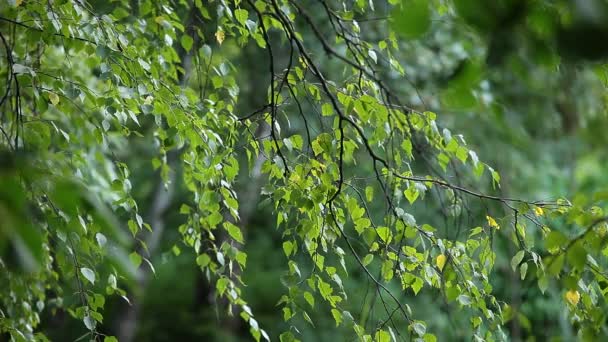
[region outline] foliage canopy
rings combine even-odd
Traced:
[[[47,338],[39,328],[43,316],[63,311],[82,323],[83,334],[91,340],[115,341],[106,328],[105,302],[117,297],[129,302],[138,296],[138,285],[156,271],[149,252],[158,248],[164,215],[169,209],[181,213],[173,254],[192,249],[195,262],[210,283],[221,308],[241,317],[254,339],[295,341],[303,324],[315,325],[314,309],[325,310],[348,337],[366,341],[437,340],[433,317],[420,317],[414,298],[425,293],[456,310],[467,334],[461,338],[492,341],[508,339],[510,320],[525,320],[510,299],[495,294],[497,266],[506,266],[528,287],[557,297],[567,308],[575,335],[592,341],[606,335],[606,299],[608,287],[605,202],[608,192],[599,191],[571,199],[535,200],[508,196],[501,188],[501,174],[456,131],[458,124],[441,118],[442,112],[494,111],[496,106],[485,97],[483,82],[518,57],[544,67],[542,77],[566,72],[575,65],[604,74],[598,61],[606,57],[606,44],[592,44],[608,36],[603,2],[423,0],[355,1],[236,0],[230,1],[56,1],[0,0],[0,32],[2,55],[0,97],[0,331],[17,341]],[[284,291],[278,304],[288,328],[271,337],[244,295],[248,220],[258,198],[239,197],[236,187],[261,181],[261,205],[272,209],[284,258],[285,273],[275,284]],[[425,53],[447,45],[445,36],[464,42],[453,54],[467,57],[445,62],[452,68],[435,89],[420,84],[434,72],[408,60],[415,55],[422,66]],[[352,276],[368,281],[381,306],[375,315],[360,302],[360,290],[345,283]],[[143,184],[134,173],[160,178],[153,202],[141,202]],[[243,81],[240,54],[253,50],[263,54],[247,71],[256,77]],[[239,96],[253,88],[264,88],[256,109],[239,103]],[[171,193],[182,193],[176,208]]]

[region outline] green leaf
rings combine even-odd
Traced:
[[[238,253],[237,251],[236,259],[237,261],[243,268],[246,267],[247,259],[247,254],[244,252],[239,251]]]
[[[293,250],[294,246],[292,242],[290,241],[287,241],[283,242],[283,250],[286,256],[289,257],[291,254]]]
[[[362,234],[365,230],[367,228],[371,226],[371,221],[367,218],[360,218],[355,220],[355,230],[360,234]]]
[[[426,342],[436,342],[437,340],[436,336],[432,334],[425,334],[423,337],[423,341]]]
[[[180,42],[182,47],[188,52],[191,50],[194,42],[193,38],[186,34],[183,34],[181,37]]]
[[[342,316],[340,311],[334,308],[332,308],[331,311],[333,317],[336,323],[336,326],[338,326],[341,324],[342,320]]]
[[[133,252],[129,254],[129,258],[132,264],[137,268],[140,266],[143,260],[141,256],[136,252]]]
[[[374,192],[373,187],[369,186],[368,185],[365,189],[365,193],[366,199],[368,202],[371,202],[373,199]]]
[[[325,116],[329,116],[333,115],[334,110],[333,106],[329,103],[324,103],[322,106],[322,115]]]
[[[518,266],[523,259],[525,255],[525,251],[524,250],[520,250],[511,260],[511,267],[514,272]]]
[[[569,248],[567,252],[567,259],[569,264],[576,269],[583,270],[587,259],[587,252],[580,241]]]
[[[437,157],[439,164],[444,171],[448,170],[447,169],[448,163],[449,165],[450,160],[449,156],[444,153],[440,153]]]
[[[228,221],[223,222],[223,226],[232,238],[236,241],[242,244],[244,242],[242,234],[240,228],[237,226]]]
[[[448,152],[456,152],[457,148],[459,147],[458,143],[455,138],[454,140],[453,137],[446,146],[445,149]]]
[[[547,258],[548,267],[547,267],[549,275],[553,275],[555,276],[559,275],[563,267],[565,259],[564,254],[560,254],[556,256],[551,256]]]
[[[538,278],[538,286],[541,292],[542,293],[544,294],[547,289],[549,284],[547,276],[543,275],[542,276]]]
[[[279,336],[280,342],[293,342],[297,341],[292,333],[288,331],[283,333]]]
[[[391,26],[395,31],[407,38],[418,38],[426,33],[430,27],[430,10],[428,1],[424,0],[403,0],[401,6],[396,6],[391,16],[392,19]]]
[[[96,277],[94,271],[89,268],[83,267],[80,270],[83,276],[92,284],[94,284],[96,279]]]
[[[410,140],[408,139],[404,139],[401,145],[401,146],[403,149],[407,154],[409,158],[412,158],[412,144]]]
[[[545,240],[545,246],[547,250],[551,253],[556,253],[568,240],[565,235],[558,231],[554,230],[553,229],[547,236]]]
[[[378,227],[376,231],[381,240],[386,244],[389,244],[392,238],[392,235],[390,229],[387,227]]]
[[[372,254],[367,254],[362,261],[362,264],[365,266],[369,265],[373,260],[374,259],[374,255]]]
[[[404,193],[410,204],[413,204],[416,200],[418,198],[419,194],[418,190],[412,185],[406,189]]]
[[[389,260],[385,260],[382,264],[381,272],[382,274],[383,279],[388,282],[389,281],[393,278],[394,271],[393,270],[394,265],[393,261]]]
[[[180,207],[180,211],[179,209],[180,214],[189,214],[191,212],[191,208],[187,205],[186,204],[182,204]]]
[[[245,25],[248,18],[248,11],[244,9],[237,9],[234,11],[235,17],[240,24]]]
[[[310,292],[306,291],[304,293],[304,297],[308,304],[314,309],[315,303],[314,297]]]
[[[520,268],[520,276],[521,280],[524,280],[528,269],[528,263],[523,263]]]
[[[384,330],[378,330],[375,335],[375,339],[373,339],[377,342],[391,342],[391,338],[390,333]]]
[[[223,295],[226,290],[228,285],[230,282],[228,278],[221,278],[217,280],[216,285],[216,289],[218,292],[220,296]]]
[[[456,156],[463,164],[466,163],[467,160],[469,155],[469,151],[465,148],[461,146],[459,146],[456,152]]]
[[[201,267],[206,267],[211,262],[211,258],[206,254],[200,254],[196,259],[196,263]]]
[[[493,170],[491,173],[493,181],[497,184],[501,183],[500,182],[501,177],[500,176],[498,172]]]
[[[411,286],[413,291],[416,296],[422,288],[424,284],[422,279],[417,277],[416,277],[414,282]]]

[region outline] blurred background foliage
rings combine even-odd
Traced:
[[[608,66],[604,62],[608,56],[608,4],[602,0],[550,1],[526,0],[406,0],[379,4],[371,11],[366,1],[358,0],[364,10],[350,13],[368,41],[386,41],[375,48],[382,50],[393,44],[399,45],[393,56],[404,65],[406,81],[399,75],[387,72],[381,76],[408,103],[417,109],[435,111],[445,134],[462,136],[477,154],[500,172],[502,186],[497,190],[466,175],[455,175],[453,181],[506,196],[533,200],[566,197],[583,204],[602,197],[608,192],[607,107]],[[187,248],[180,249],[178,228],[185,220],[178,210],[186,191],[178,186],[164,215],[166,228],[150,260],[155,267],[155,274],[141,291],[142,309],[136,323],[136,341],[237,341],[250,339],[248,328],[227,314],[222,303],[213,298],[211,286],[193,260],[197,257]],[[279,280],[288,281],[280,231],[275,229],[276,218],[263,190],[261,197],[252,193],[251,180],[246,172],[242,172],[237,190],[240,198],[250,198],[255,203],[245,229],[247,267],[242,276],[246,284],[243,292],[260,323],[273,338],[288,328],[278,303],[284,290]],[[522,279],[508,264],[514,248],[505,242],[512,238],[509,231],[500,231],[505,239],[496,239],[497,263],[492,280],[496,296],[512,303],[513,316],[507,327],[512,340],[572,340],[574,335],[561,294],[552,286],[542,295],[534,280]],[[262,106],[266,95],[267,75],[259,70],[266,67],[267,53],[251,43],[243,47],[227,39],[211,58],[229,60],[238,71],[236,83],[241,88],[236,112],[246,114]],[[411,212],[422,222],[429,222],[447,236],[457,236],[484,217],[486,212],[503,210],[497,204],[428,196],[428,200],[417,202]],[[467,329],[469,317],[434,293],[423,291],[408,300],[418,317],[425,320],[439,341],[470,340]],[[143,139],[132,139],[121,152],[131,171],[133,198],[149,208],[139,208],[144,212],[151,210],[157,179],[141,156],[155,156],[155,147]],[[360,313],[363,321],[380,313],[382,309],[368,281],[357,265],[351,263],[344,285],[352,293],[347,304],[351,312]],[[321,305],[308,311],[314,326],[299,324],[302,341],[354,340],[354,333],[345,327],[337,328],[330,312]],[[75,340],[82,335],[80,323],[60,314],[41,318],[41,328],[52,340],[63,341]],[[0,210],[20,200],[11,185],[11,163],[21,162],[0,154]],[[330,79],[341,79],[339,61],[328,57],[309,29],[304,24],[300,30],[311,51],[323,62]],[[126,303],[113,297],[106,305],[106,325],[113,332],[121,329]],[[325,16],[313,17],[322,33],[333,29]],[[311,13],[320,13],[321,2],[309,0],[300,2]],[[113,10],[110,2],[91,1],[100,12]],[[287,47],[277,42],[274,54],[280,58],[287,58]],[[302,123],[294,121],[284,128],[304,135]],[[201,27],[206,40],[214,41],[214,27]],[[303,100],[304,112],[313,112],[315,107]],[[556,228],[567,232],[569,228],[564,225]],[[209,2],[211,13],[217,2]],[[379,58],[378,64],[390,63]],[[5,215],[0,228],[8,221]]]

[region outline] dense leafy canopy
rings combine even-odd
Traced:
[[[447,0],[331,1],[258,0],[208,1],[56,1],[0,0],[0,76],[0,243],[0,333],[17,341],[47,338],[44,328],[53,317],[65,313],[81,325],[75,330],[89,340],[133,340],[133,332],[111,330],[107,303],[123,301],[136,308],[148,279],[156,273],[154,260],[165,230],[177,233],[163,259],[186,253],[204,276],[219,309],[239,317],[254,339],[290,341],[312,338],[306,327],[339,327],[339,337],[369,341],[459,339],[506,340],[522,325],[531,336],[550,337],[551,331],[531,332],[542,325],[527,318],[520,294],[504,291],[510,286],[527,289],[526,297],[550,297],[568,312],[565,318],[571,337],[594,341],[606,336],[607,246],[606,188],[589,183],[571,198],[552,197],[575,193],[566,185],[546,191],[561,169],[559,154],[598,150],[606,135],[596,130],[606,123],[605,59],[608,9],[602,1]],[[277,256],[280,251],[283,273],[271,283],[280,294],[276,309],[286,323],[265,327],[247,293],[247,267],[253,267],[251,255]],[[247,250],[255,210],[272,213],[269,232],[280,240],[267,250]],[[579,180],[591,179],[598,162],[590,156],[576,172]],[[589,140],[574,147],[557,144],[563,135],[583,132]],[[456,329],[435,319],[441,309],[447,313]],[[542,166],[527,172],[525,166],[536,163]],[[506,185],[499,169],[511,175]],[[562,93],[546,94],[555,85]]]

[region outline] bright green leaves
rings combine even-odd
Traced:
[[[516,268],[517,268],[523,259],[525,255],[525,251],[523,250],[521,250],[516,253],[516,254],[511,260],[511,267],[514,272]]]
[[[449,141],[445,147],[445,151],[450,153],[454,156],[464,164],[467,160],[469,156],[469,150],[464,146],[458,142],[456,138],[452,137],[450,137]]]
[[[367,201],[370,202],[373,200],[374,196],[374,191],[373,187],[369,186],[368,185],[365,189],[365,196]]]
[[[382,264],[381,271],[382,277],[384,281],[388,282],[393,278],[394,274],[393,267],[394,269],[394,262],[391,260],[385,260]]]
[[[437,160],[439,164],[444,171],[444,172],[447,171],[447,168],[450,161],[450,157],[446,154],[442,152],[437,155]]]
[[[196,262],[201,268],[205,268],[206,267],[210,264],[211,260],[210,256],[206,254],[201,254],[196,258]]]
[[[365,217],[365,209],[359,206],[356,200],[350,197],[347,202],[346,208],[350,214],[352,220],[354,224],[354,227],[358,234],[362,234],[367,228],[371,226],[371,222],[369,218]]]
[[[411,159],[413,158],[412,151],[412,144],[410,140],[408,139],[404,139],[401,144],[402,149],[405,151],[409,159]]]
[[[314,297],[311,292],[305,291],[304,293],[304,297],[307,303],[314,309],[315,305],[315,301]]]
[[[328,283],[323,281],[322,277],[317,276],[317,286],[319,293],[320,294],[322,298],[331,303],[335,303],[335,300],[332,295],[333,294],[333,290],[332,285]],[[336,304],[332,304],[332,306],[334,305]]]
[[[238,10],[237,8],[234,12],[235,17],[240,24],[245,25],[249,15],[247,10],[240,8]]]
[[[374,340],[378,342],[388,342],[392,341],[390,333],[384,330],[378,330],[375,335],[375,336]]]
[[[331,313],[336,323],[336,326],[339,326],[342,322],[342,316],[341,312],[334,308],[332,308],[331,311]]]
[[[186,34],[185,34],[181,36],[180,41],[182,48],[188,52],[191,50],[193,45],[194,41],[192,37]]]
[[[288,138],[283,139],[283,142],[285,146],[290,152],[294,150],[294,149],[300,151],[302,150],[303,146],[303,140],[301,136],[296,134]]]
[[[389,228],[385,227],[378,227],[376,230],[377,233],[380,238],[384,243],[388,245],[391,242],[392,238],[392,234]]]
[[[322,111],[321,111],[323,116],[331,116],[335,113],[334,112],[333,106],[329,103],[324,103],[322,106]]]
[[[137,268],[140,266],[143,260],[141,256],[136,252],[131,252],[133,253],[129,254],[129,259],[134,267]]]
[[[391,27],[397,32],[407,38],[419,38],[427,32],[431,25],[431,13],[428,1],[422,0],[402,0],[401,4],[396,6],[393,10],[391,17]]]
[[[239,227],[230,222],[226,221],[222,224],[224,228],[234,240],[242,244],[244,243],[243,236],[241,231]]]
[[[290,241],[284,241],[283,244],[283,250],[285,255],[289,258],[294,251],[294,243]]]
[[[362,262],[363,266],[367,266],[368,265],[373,261],[374,257],[374,255],[372,254],[368,254],[363,258]]]
[[[229,283],[230,285],[230,280],[227,278],[221,278],[217,280],[216,285],[216,290],[217,290],[219,295],[222,296],[223,296],[228,287]]]
[[[409,186],[404,192],[405,196],[410,203],[411,204],[413,204],[415,202],[419,195],[419,193],[415,186],[411,185],[413,186]]]

